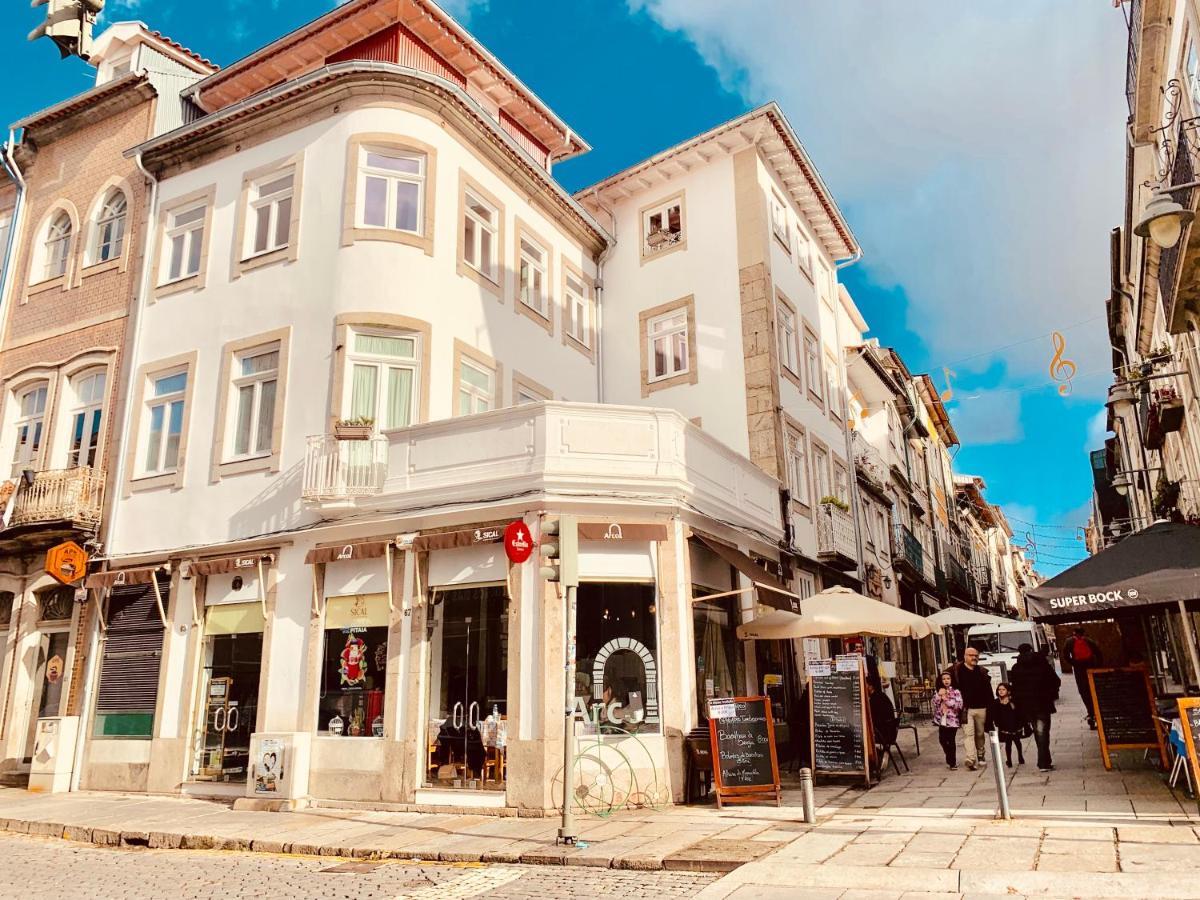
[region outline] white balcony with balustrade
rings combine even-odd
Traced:
[[[80,529],[93,531],[99,527],[102,514],[105,477],[104,471],[83,466],[70,469],[41,471],[33,474],[32,482],[26,482],[23,477],[16,482],[12,513],[8,523],[8,528],[56,523],[65,523]]]
[[[846,571],[857,568],[858,562],[857,542],[852,512],[833,502],[826,502],[818,505],[817,512],[817,527],[818,559],[836,568]]]
[[[339,441],[325,434],[310,437],[304,469],[303,499],[330,518],[362,512],[413,513],[473,506],[529,505],[539,499],[602,507],[616,504],[645,508],[648,513],[684,509],[742,529],[752,529],[773,544],[782,538],[778,481],[671,409],[553,401],[536,403],[420,424],[387,432],[365,441]]]

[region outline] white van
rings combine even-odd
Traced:
[[[994,683],[1008,680],[1008,672],[1016,661],[1020,644],[1030,644],[1036,651],[1047,646],[1044,630],[1040,625],[1031,622],[1014,620],[1006,623],[972,625],[967,631],[967,645],[980,651],[979,663],[988,667]]]

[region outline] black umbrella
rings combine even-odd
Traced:
[[[1112,546],[1086,559],[1026,593],[1028,617],[1045,622],[1079,621],[1113,616],[1154,607],[1200,599],[1200,527],[1186,524],[1160,522],[1129,536]]]

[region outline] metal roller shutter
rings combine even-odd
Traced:
[[[97,712],[145,711],[152,712],[156,704],[163,639],[164,635],[152,584],[139,585],[123,585],[112,588],[108,604],[108,621],[97,701]],[[159,586],[165,606],[168,599],[169,579],[159,575]]]

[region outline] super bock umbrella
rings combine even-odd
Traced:
[[[922,617],[842,587],[832,587],[801,601],[799,614],[781,610],[773,610],[739,627],[736,634],[742,639],[791,639],[809,637],[837,637],[862,634],[889,637],[905,637],[920,638],[941,632],[941,628]]]

